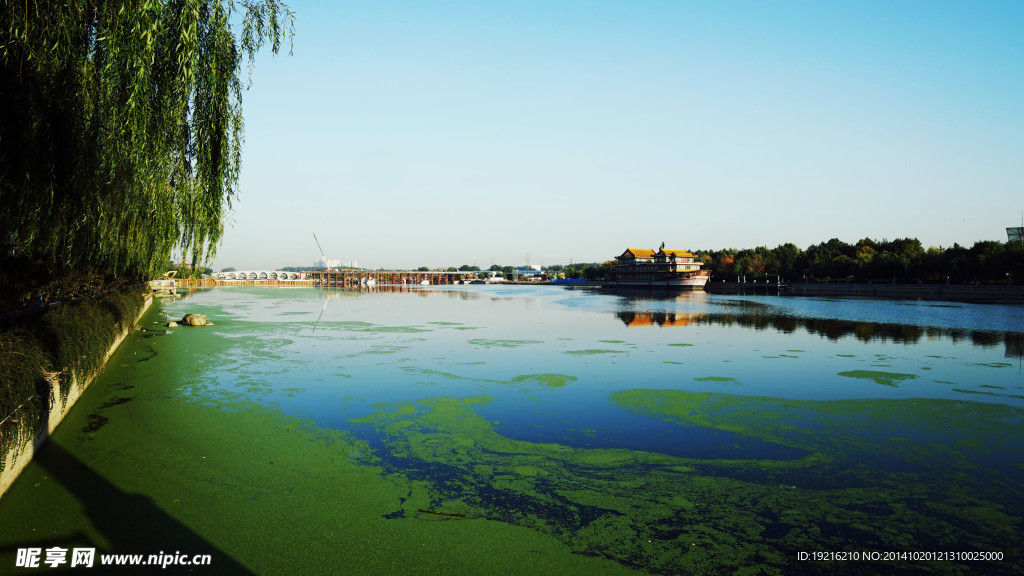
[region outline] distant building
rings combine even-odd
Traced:
[[[343,262],[339,259],[321,258],[314,261],[313,266],[318,269],[331,268],[339,268],[343,266]],[[354,267],[354,265],[349,265],[348,263],[344,263],[344,267]]]
[[[531,266],[531,267],[524,269],[515,269],[514,276],[517,280],[530,281],[540,281],[546,278],[546,273],[542,272],[539,266],[535,268]]]

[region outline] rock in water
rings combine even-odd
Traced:
[[[180,323],[184,325],[193,326],[204,326],[208,324],[206,316],[201,314],[186,314],[182,319]]]
[[[165,325],[169,328],[177,327],[178,325],[178,323],[174,321],[170,321]]]

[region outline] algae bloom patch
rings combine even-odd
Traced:
[[[531,344],[542,344],[544,341],[526,339],[522,340],[488,339],[472,339],[468,341],[468,343],[475,346],[481,346],[487,348],[514,348]]]
[[[566,351],[565,354],[573,356],[586,356],[608,354],[617,354],[628,353],[622,350],[600,349],[584,349],[582,350],[576,350]]]
[[[552,373],[543,373],[539,374],[527,374],[516,376],[510,380],[510,384],[538,384],[550,387],[562,387],[577,380],[577,377],[562,374]]]
[[[494,401],[488,397],[459,398],[441,397],[387,406],[359,422],[375,427],[385,448],[369,461],[390,478],[403,478],[418,488],[423,508],[467,518],[494,520],[539,530],[560,540],[580,554],[608,559],[652,573],[701,573],[709,561],[729,574],[755,564],[780,574],[792,551],[827,546],[833,541],[821,532],[823,525],[866,548],[883,550],[901,546],[927,549],[938,531],[948,541],[974,542],[973,534],[984,534],[988,544],[1014,537],[1020,519],[1007,513],[1002,494],[948,470],[948,461],[958,461],[960,470],[976,467],[959,448],[926,447],[888,436],[896,431],[941,438],[950,424],[971,438],[1003,437],[1021,417],[1021,410],[943,400],[811,401],[665,390],[624,390],[611,394],[610,402],[625,409],[692,426],[718,430],[802,450],[805,455],[794,459],[687,458],[630,449],[595,449],[516,440],[497,434],[492,423],[478,415],[477,408]],[[918,472],[889,469],[887,462],[912,462]],[[645,553],[639,557],[632,545],[641,542]],[[822,427],[836,429],[834,435],[820,435]]]
[[[869,370],[854,370],[850,371],[839,372],[838,375],[843,377],[874,381],[879,384],[895,387],[901,382],[915,379],[918,377],[912,374]]]
[[[722,383],[737,384],[741,384],[741,382],[735,378],[730,377],[716,376],[709,376],[705,377],[694,377],[694,381],[705,382],[713,382]]]

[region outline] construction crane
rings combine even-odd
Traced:
[[[328,261],[316,236],[314,231],[313,235],[316,243],[321,253],[323,262],[324,263],[325,271],[330,272],[331,270]]]

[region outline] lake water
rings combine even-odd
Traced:
[[[210,554],[213,567],[194,567],[196,573],[426,574],[811,573],[1018,573],[1024,569],[1021,538],[1024,509],[1024,307],[936,302],[746,296],[622,294],[544,286],[458,286],[364,291],[247,287],[202,290],[155,307],[0,505],[0,567],[12,566],[18,546],[84,546],[119,554]],[[214,327],[164,329],[163,323],[189,312],[207,314]],[[801,554],[855,552],[858,559],[840,562],[804,560]]]

